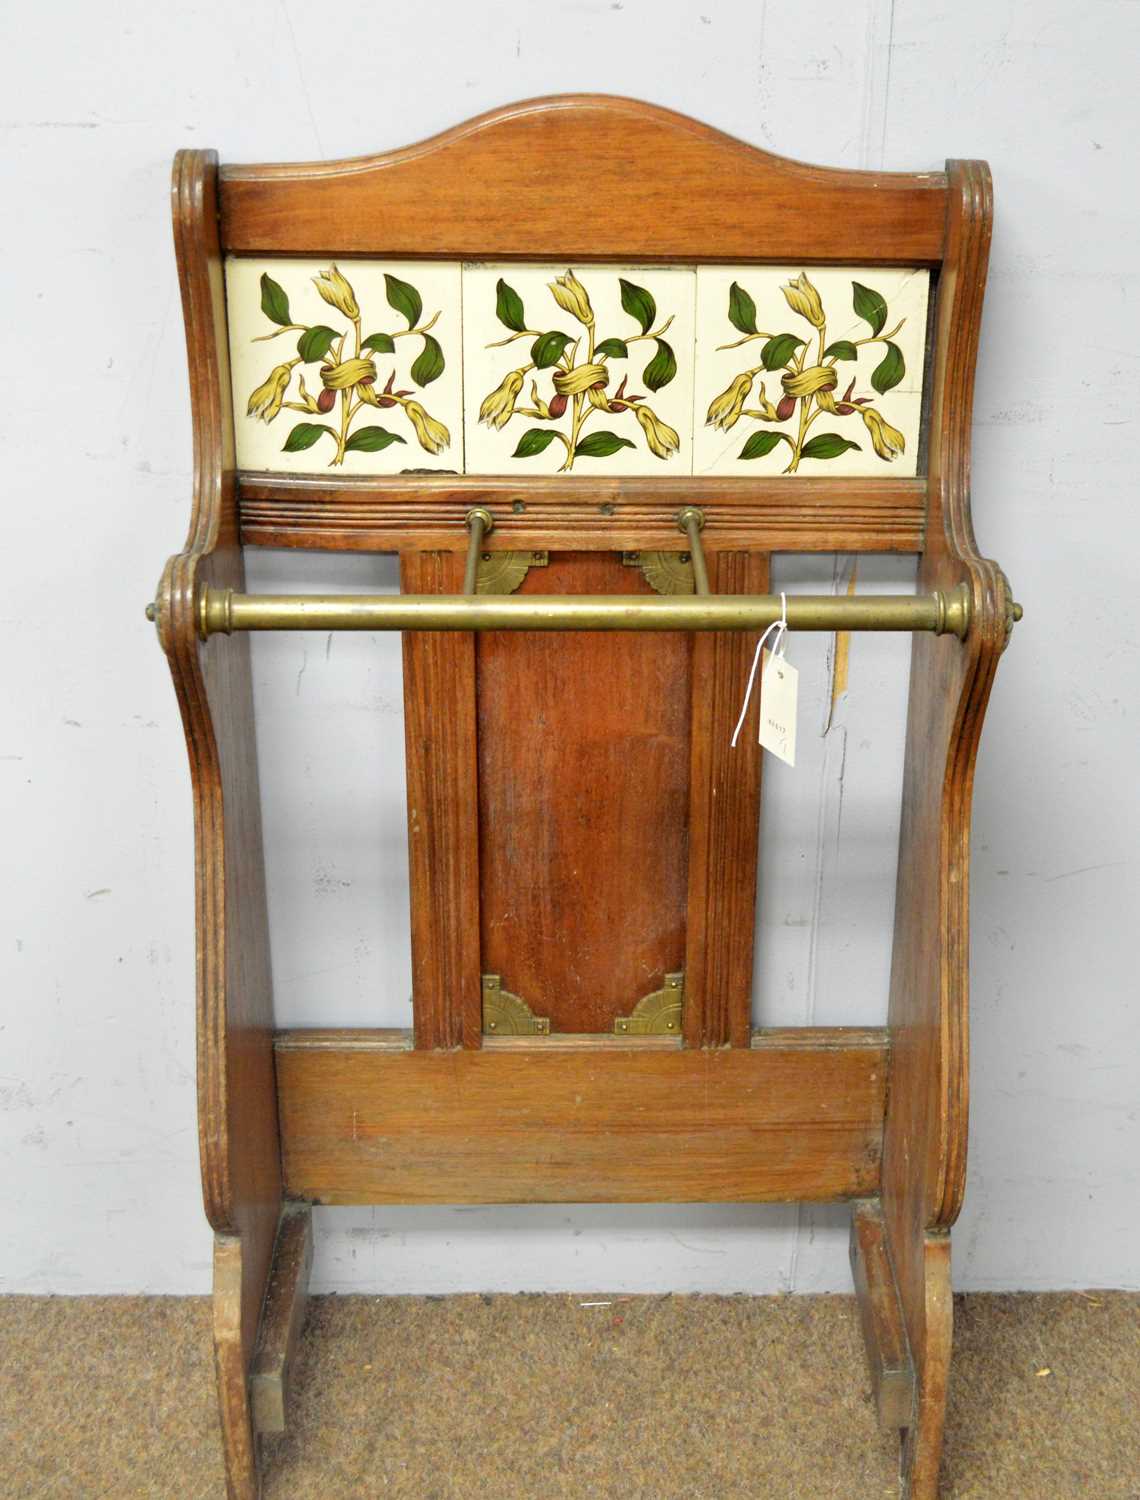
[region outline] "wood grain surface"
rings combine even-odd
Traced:
[[[160,639],[168,657],[187,741],[194,804],[197,953],[197,1044],[199,1136],[205,1211],[215,1233],[215,1358],[231,1500],[256,1500],[256,1455],[247,1384],[277,1227],[281,1185],[272,1049],[273,1016],[260,804],[248,641],[201,643],[197,630],[196,590],[203,584],[240,589],[244,586],[233,470],[233,434],[220,248],[217,235],[216,159],[212,152],[181,151],[175,159],[172,194],[175,241],[186,328],[194,441],[193,509],[185,549],[168,563],[159,588]]]
[[[650,479],[512,476],[496,479],[435,475],[381,479],[354,479],[245,474],[239,477],[240,534],[247,544],[339,551],[455,547],[468,509],[484,504],[494,514],[497,528],[488,542],[490,549],[632,550],[669,548],[676,545],[676,514],[687,503],[701,506],[707,518],[703,538],[706,550],[921,552],[926,524],[925,479],[832,479],[809,476],[740,478],[665,477]]]
[[[277,1068],[286,1180],[290,1194],[324,1203],[634,1202],[831,1200],[876,1194],[887,1074],[887,1045],[882,1033],[856,1033],[850,1041],[841,1030],[762,1036],[753,1049],[679,1050],[582,1042],[560,1047],[529,1038],[530,1044],[445,1053],[408,1050],[404,1033],[318,1033],[312,1046],[303,1032],[286,1032],[278,1041]]]
[[[616,96],[569,95],[528,101],[498,109],[421,143],[376,156],[321,163],[226,166],[221,197],[222,235],[228,249],[238,253],[375,254],[411,257],[658,260],[749,260],[919,265],[937,262],[942,250],[946,183],[941,173],[910,174],[822,169],[777,157],[672,111]]]
[[[403,639],[403,660],[413,1000],[417,1045],[427,1049],[480,1045],[481,999],[479,936],[479,874],[475,694],[475,647],[472,635],[455,632],[405,632]],[[463,554],[452,552],[401,555],[401,590],[406,593],[460,593],[463,585]]]
[[[971,794],[979,736],[993,675],[1008,635],[1008,589],[1000,570],[977,553],[970,514],[969,451],[974,375],[992,219],[991,179],[983,162],[950,163],[946,256],[939,286],[930,439],[930,485],[926,548],[919,566],[918,590],[969,585],[974,602],[968,640],[915,636],[912,652],[889,1018],[892,1037],[892,1079],[884,1149],[883,1212],[917,1377],[916,1418],[904,1441],[904,1491],[915,1500],[936,1500],[951,1341],[950,1228],[957,1217],[963,1192],[968,1122],[969,843]]]
[[[482,965],[560,1032],[603,1032],[685,964],[685,920],[689,827],[689,780],[692,637],[681,634],[499,632],[481,635],[477,642],[479,865]],[[611,553],[551,553],[547,567],[531,569],[517,594],[654,594],[638,567],[623,565],[620,555]],[[675,527],[672,548],[681,551]]]
[[[751,725],[733,748],[731,741],[756,644],[752,637],[739,633],[697,635],[693,647],[690,834],[685,969],[686,974],[685,1037],[688,1046],[747,1046],[751,1032],[760,801],[761,754]],[[713,593],[766,593],[769,586],[769,560],[763,553],[724,552],[710,556],[710,588]]]

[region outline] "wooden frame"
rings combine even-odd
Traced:
[[[256,1430],[278,1430],[307,1277],[308,1202],[856,1200],[852,1256],[881,1416],[903,1433],[902,1494],[932,1500],[936,1494],[951,1340],[949,1234],[962,1200],[966,1149],[969,817],[973,767],[986,700],[1013,613],[1002,572],[977,554],[969,513],[969,437],[974,369],[992,213],[986,165],[950,161],[944,173],[868,174],[809,167],[776,158],[668,111],[617,98],[567,97],[505,108],[410,149],[344,163],[220,168],[212,152],[180,151],[173,176],[175,235],[187,333],[195,450],[194,505],[187,543],[162,574],[159,620],[185,727],[194,790],[198,948],[199,1116],[205,1208],[216,1237],[214,1335],[229,1496],[243,1500],[259,1494]],[[750,751],[729,761],[722,750],[751,643],[712,635],[695,642],[684,1037],[482,1039],[479,988],[478,823],[469,789],[476,761],[475,644],[468,635],[408,635],[405,647],[415,994],[415,1033],[274,1032],[249,657],[244,638],[198,638],[195,601],[203,584],[241,589],[243,544],[399,551],[405,590],[458,590],[465,511],[486,504],[497,518],[494,547],[603,550],[674,547],[679,502],[703,505],[714,590],[763,592],[772,550],[918,552],[921,588],[969,586],[974,611],[967,641],[919,635],[914,641],[889,1027],[752,1034],[750,1000],[759,764]],[[235,466],[222,255],[306,253],[416,257],[837,263],[929,267],[937,275],[925,475],[916,479],[348,479],[240,475]],[[543,215],[525,206],[561,131],[581,143],[552,180],[542,175]],[[632,193],[628,159],[655,162]],[[497,189],[509,161],[514,194]]]

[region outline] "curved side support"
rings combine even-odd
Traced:
[[[184,550],[167,565],[159,590],[160,639],[168,658],[184,725],[191,771],[195,819],[199,1134],[205,1211],[215,1232],[214,1339],[229,1493],[233,1500],[254,1500],[258,1493],[255,1445],[247,1387],[282,1202],[272,1043],[272,1006],[265,888],[248,641],[200,641],[195,604],[201,585],[243,587],[244,572],[238,537],[233,470],[233,435],[221,259],[217,231],[217,162],[213,152],[182,151],[176,156],[172,186],[174,230],[186,326],[194,431],[194,507]]]
[[[990,176],[983,162],[950,162],[946,249],[939,295],[931,434],[927,548],[919,569],[919,590],[969,585],[973,599],[972,626],[966,641],[920,636],[913,640],[889,1021],[892,1049],[890,1097],[885,1128],[882,1201],[889,1246],[917,1377],[915,1413],[903,1441],[903,1494],[917,1500],[933,1500],[937,1493],[952,1326],[948,1233],[960,1210],[965,1176],[968,1100],[968,885],[971,794],[976,751],[993,676],[1007,637],[1008,588],[998,567],[977,554],[970,513],[970,429],[975,365],[992,220]]]

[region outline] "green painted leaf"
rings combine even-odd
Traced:
[[[496,316],[509,329],[516,332],[523,332],[526,327],[524,305],[520,295],[501,277],[497,282]]]
[[[331,427],[324,424],[317,424],[302,422],[293,427],[284,444],[282,451],[287,452],[303,451],[313,446],[323,433],[327,433],[335,439],[336,435]]]
[[[266,316],[279,325],[286,326],[291,323],[289,303],[287,295],[281,286],[266,273],[262,273],[260,280],[261,292],[261,309]]]
[[[602,430],[590,434],[578,443],[574,451],[575,456],[598,458],[608,457],[625,447],[635,447],[629,439],[620,437],[614,433],[606,430]]]
[[[801,451],[802,458],[819,459],[831,459],[839,456],[849,449],[859,450],[860,445],[835,433],[821,433],[809,440]]]
[[[643,379],[649,390],[656,392],[672,381],[677,374],[677,360],[671,347],[664,339],[657,339],[657,352],[643,371]]]
[[[297,345],[298,353],[303,361],[307,363],[322,359],[328,351],[331,345],[339,336],[336,330],[323,325],[309,327],[300,337]]]
[[[390,335],[382,332],[377,332],[370,335],[362,341],[362,349],[366,349],[376,353],[393,353],[395,349],[394,341]]]
[[[781,440],[788,441],[785,435],[777,432],[760,430],[753,433],[746,442],[739,455],[740,459],[749,460],[765,456],[771,452]]]
[[[756,322],[756,308],[754,300],[747,291],[734,281],[730,286],[728,313],[729,320],[741,333],[752,334],[757,333]]]
[[[440,344],[431,334],[424,334],[424,349],[411,366],[411,378],[418,386],[425,387],[442,374],[445,367],[445,360]]]
[[[531,358],[537,368],[542,369],[555,365],[561,357],[567,345],[572,341],[570,336],[557,330],[541,334],[531,347]]]
[[[761,360],[765,369],[771,371],[784,367],[791,359],[797,347],[806,343],[805,339],[791,333],[783,333],[774,336],[765,342],[761,350]]]
[[[525,432],[521,437],[512,457],[517,458],[527,458],[535,456],[543,452],[555,438],[556,434],[553,430],[545,430],[533,428]]]
[[[410,327],[414,327],[419,323],[422,313],[422,300],[417,290],[409,283],[403,281],[389,273],[385,273],[387,300],[391,307],[405,316]]]
[[[853,305],[855,314],[870,324],[873,334],[877,335],[881,332],[886,320],[887,306],[885,299],[876,291],[857,282],[853,282]]]
[[[833,357],[839,360],[852,361],[858,359],[858,349],[853,342],[845,340],[838,340],[827,347],[824,352],[824,358]]]
[[[625,342],[615,337],[606,339],[596,345],[595,354],[599,356],[605,356],[613,358],[628,358],[628,349]]]
[[[886,352],[885,357],[872,373],[871,384],[879,394],[884,394],[899,384],[905,375],[905,362],[901,350],[893,343],[887,342],[885,346]]]
[[[345,451],[377,452],[396,442],[404,443],[406,439],[379,426],[369,426],[359,429],[350,435],[345,445]]]
[[[639,322],[643,334],[648,332],[656,317],[656,305],[655,300],[649,291],[623,278],[619,278],[623,310]]]

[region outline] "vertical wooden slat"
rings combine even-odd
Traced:
[[[694,640],[689,864],[684,1027],[686,1046],[748,1046],[750,1042],[760,775],[760,754],[753,725],[733,749],[730,742],[755,646],[755,638],[739,633],[699,634]],[[709,554],[710,587],[714,593],[751,594],[768,592],[769,555],[734,551]]]
[[[414,1030],[417,1049],[481,1046],[477,784],[474,639],[465,632],[408,632],[403,639],[404,688],[408,810]],[[401,588],[406,594],[458,593],[462,590],[463,554],[450,552],[401,553]]]

